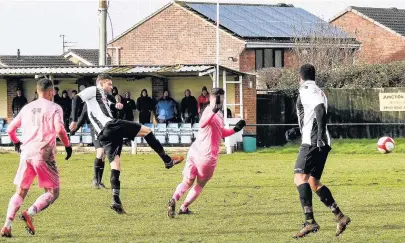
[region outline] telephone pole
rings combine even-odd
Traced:
[[[101,66],[105,66],[106,64],[106,60],[107,40],[107,32],[106,28],[107,16],[107,0],[99,0],[99,65]]]

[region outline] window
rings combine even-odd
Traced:
[[[256,49],[255,52],[255,58],[256,70],[258,70],[264,68],[275,67],[280,68],[284,67],[284,50],[282,49]]]

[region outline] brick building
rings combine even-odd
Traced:
[[[355,36],[358,41],[361,42],[361,47],[358,53],[357,61],[369,63],[386,63],[405,60],[405,10],[393,8],[379,8],[357,7],[350,7],[348,8],[331,19],[330,23]]]
[[[115,48],[119,51],[109,51],[113,64],[118,63],[125,65],[133,64],[152,65],[201,64],[211,64],[216,62],[216,4],[208,3],[191,3],[179,1],[173,1],[117,37],[109,43],[108,48]],[[243,72],[254,73],[259,69],[270,67],[294,67],[294,57],[291,49],[294,45],[294,37],[305,37],[320,24],[329,24],[304,10],[285,4],[272,5],[254,4],[220,4],[220,54],[219,61],[220,65]],[[256,80],[244,80],[244,87],[253,86],[253,89],[243,88],[244,114],[249,124],[256,123]],[[235,101],[239,103],[238,85],[235,85]],[[154,92],[162,93],[159,87],[156,82]],[[239,114],[239,108],[235,106],[234,113]],[[187,87],[197,85],[190,82]]]

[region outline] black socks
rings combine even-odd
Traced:
[[[119,181],[120,171],[118,170],[112,169],[111,172],[111,177],[110,179],[113,196],[113,199],[114,203],[119,204],[121,204],[120,195],[120,179]]]
[[[321,201],[325,204],[325,206],[329,208],[337,218],[339,218],[343,217],[343,213],[341,212],[330,191],[326,186],[322,186],[316,193],[319,197]]]
[[[101,183],[104,170],[105,164],[105,162],[101,159],[96,158],[94,162],[94,179],[95,179],[97,183]]]
[[[148,144],[162,159],[165,163],[169,163],[171,160],[170,156],[168,156],[164,150],[163,146],[161,144],[156,138],[152,132],[150,133],[144,137],[144,138]]]
[[[297,187],[299,194],[300,199],[302,207],[304,211],[305,216],[305,220],[310,223],[312,223],[315,221],[314,218],[312,204],[312,191],[310,187],[309,183],[305,183],[303,184],[302,184]]]

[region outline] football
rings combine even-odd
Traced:
[[[395,142],[391,137],[385,136],[380,138],[377,143],[377,148],[379,152],[384,154],[389,153],[390,153],[394,150],[395,146]]]

